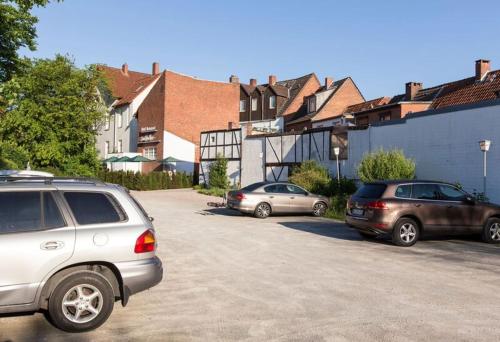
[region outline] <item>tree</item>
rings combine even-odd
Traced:
[[[0,121],[0,151],[9,150],[9,156],[18,156],[17,167],[24,167],[28,160],[33,167],[42,168],[52,167],[70,175],[92,175],[99,166],[95,144],[97,128],[102,123],[106,109],[101,102],[97,90],[105,84],[99,71],[94,66],[77,69],[72,61],[66,57],[58,55],[53,59],[40,59],[31,61],[22,75],[17,75],[0,87],[0,97],[4,99],[7,105]]]
[[[216,160],[210,165],[209,172],[209,184],[211,188],[215,188],[226,189],[229,187],[229,181],[227,175],[227,166],[228,162],[226,158],[218,154]]]
[[[401,150],[384,151],[382,148],[378,151],[365,155],[359,165],[357,171],[360,180],[364,182],[369,182],[379,180],[404,179],[413,179],[415,176],[415,162],[411,159],[406,158],[404,154]]]
[[[45,7],[50,0],[0,0],[0,82],[4,82],[10,79],[14,73],[25,66],[28,61],[19,57],[18,51],[21,47],[25,47],[32,51],[36,50],[36,30],[35,26],[38,21],[37,17],[31,15],[30,11],[35,6]]]

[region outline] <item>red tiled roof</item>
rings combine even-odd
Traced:
[[[114,105],[115,107],[126,104],[131,103],[139,93],[160,75],[153,75],[129,70],[126,74],[121,69],[102,65],[100,65],[99,70],[103,71],[104,75],[107,80],[112,96],[119,101]]]
[[[390,102],[391,98],[387,97],[382,97],[363,102],[349,106],[344,110],[343,114],[354,113],[371,109],[380,106],[387,104]]]
[[[471,82],[474,78],[465,79],[470,82],[464,82],[465,80],[454,82],[449,84],[444,89],[432,103],[431,108],[435,109],[449,106],[466,104],[495,99],[499,97],[498,92],[500,92],[500,70],[496,70],[488,73],[481,81],[477,81]],[[460,85],[457,82],[463,82]]]

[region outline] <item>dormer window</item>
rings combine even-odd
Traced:
[[[276,107],[276,96],[273,95],[269,97],[269,108],[271,109],[275,109]]]
[[[309,97],[308,104],[308,113],[311,113],[316,111],[316,97],[314,96],[310,98]]]

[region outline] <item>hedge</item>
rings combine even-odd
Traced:
[[[121,185],[131,190],[158,190],[167,189],[190,188],[193,186],[193,179],[192,175],[182,172],[173,173],[171,176],[165,172],[151,172],[146,174],[138,173],[140,172],[135,173],[131,171],[116,171],[102,170],[97,173],[97,178],[103,181]]]

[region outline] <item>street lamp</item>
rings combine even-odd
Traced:
[[[491,144],[491,140],[481,140],[483,141],[479,141],[480,148],[483,153],[483,193],[486,198],[486,188],[487,168],[487,153],[489,150]]]
[[[337,178],[339,185],[340,183],[340,173],[339,160],[340,148],[338,147],[334,147],[334,153],[336,157],[337,171]]]

